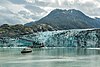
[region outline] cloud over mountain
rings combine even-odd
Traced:
[[[16,24],[19,23],[24,24],[28,22],[38,20],[45,16],[46,15],[51,11],[54,9],[58,8],[63,9],[77,9],[83,12],[87,15],[94,17],[96,17],[94,16],[100,17],[100,11],[99,13],[100,9],[100,1],[98,0],[4,0],[0,1],[0,25],[4,23],[12,24]]]

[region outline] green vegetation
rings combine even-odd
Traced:
[[[11,37],[24,35],[31,34],[35,32],[46,31],[53,31],[54,30],[53,27],[49,26],[51,25],[44,24],[34,25],[30,27],[25,26],[21,24],[13,25],[4,24],[0,26],[0,37]]]

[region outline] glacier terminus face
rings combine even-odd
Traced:
[[[5,46],[3,47],[8,46],[19,47],[28,46],[33,44],[35,44],[31,42],[33,41],[38,43],[42,43],[47,47],[81,47],[86,48],[91,47],[95,48],[96,46],[96,48],[100,47],[100,29],[74,29],[70,30],[66,30],[52,31],[41,32],[35,33],[29,35],[25,35],[20,38],[22,38],[27,40],[28,41],[22,40],[19,38],[14,38],[6,39],[8,38],[4,39],[8,42],[7,43],[3,43],[0,39],[0,46]]]
[[[65,30],[53,31],[41,32],[37,33],[37,35],[33,37],[29,37],[31,38],[27,37],[30,39],[37,42],[44,43],[45,46],[48,47],[100,47],[99,43],[100,39],[99,31],[100,31],[99,29],[73,29],[71,30]]]

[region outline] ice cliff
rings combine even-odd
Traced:
[[[33,40],[33,41],[40,42],[41,42],[45,44],[45,46],[50,47],[100,47],[100,29],[74,29],[72,30],[66,30],[58,31],[54,31],[50,32],[52,31],[43,32],[39,32],[37,35],[37,36],[29,38]]]
[[[39,32],[34,34],[28,35],[26,35],[20,38],[27,39],[28,41],[22,40],[18,38],[14,40],[12,41],[14,42],[10,42],[13,40],[9,39],[9,43],[5,44],[6,45],[8,44],[9,46],[13,46],[17,47],[15,46],[21,46],[19,47],[24,46],[32,45],[32,42],[27,42],[29,41],[33,41],[35,42],[42,43],[47,47],[94,47],[92,48],[97,47],[97,48],[100,47],[100,29],[74,29],[70,30],[65,30],[53,31]]]

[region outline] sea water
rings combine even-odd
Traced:
[[[40,49],[33,48],[33,49],[32,53],[21,54],[21,50],[24,48],[0,48],[0,67],[100,67],[100,49],[94,49],[88,48],[90,49],[78,48],[67,48],[61,47],[63,48],[57,47],[53,48],[52,46],[51,48],[49,47],[47,48],[38,48]]]

